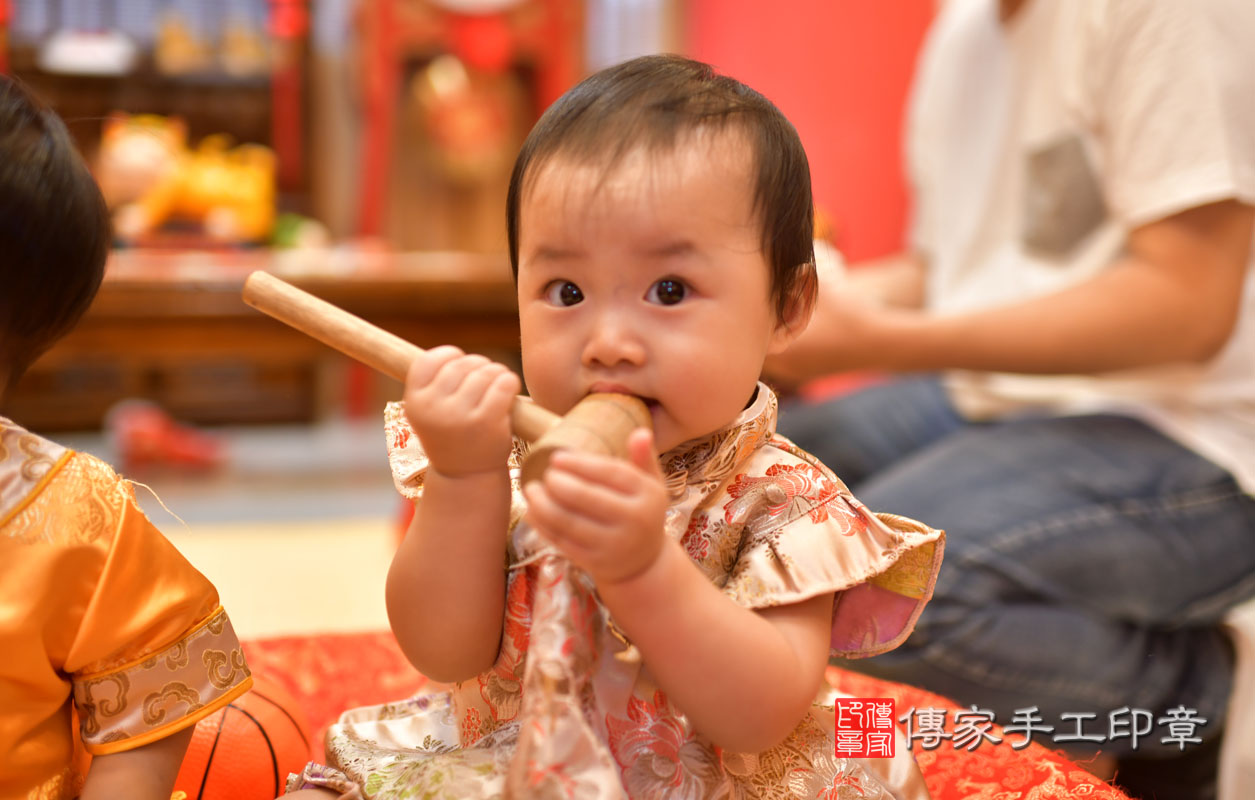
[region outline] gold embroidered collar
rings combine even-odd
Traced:
[[[739,465],[753,452],[769,441],[776,428],[778,401],[770,388],[759,381],[754,399],[731,424],[709,434],[683,443],[663,454],[660,459],[669,490],[674,494],[681,492],[686,484],[703,483],[719,483],[730,477]]]

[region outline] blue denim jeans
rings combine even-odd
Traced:
[[[1217,623],[1229,606],[1255,594],[1255,499],[1241,491],[1229,473],[1134,418],[1112,415],[1019,418],[975,424],[960,417],[935,379],[907,379],[823,403],[785,405],[779,431],[828,464],[869,508],[906,515],[947,531],[946,552],[933,598],[906,644],[890,653],[842,666],[918,686],[995,713],[998,724],[1009,724],[1017,710],[1035,706],[1054,734],[1110,735],[1109,713],[1125,707],[1149,710],[1158,721],[1168,709],[1184,706],[1209,722],[1194,734],[1212,739],[1223,725],[1233,668],[1232,652]],[[1138,757],[1172,756],[1181,746],[1160,743],[1168,729],[1160,725],[1138,743]],[[1130,736],[1073,745],[1131,756]]]

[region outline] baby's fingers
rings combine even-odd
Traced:
[[[635,495],[622,492],[613,486],[587,480],[552,463],[541,480],[548,496],[560,508],[573,516],[601,525],[609,525],[622,520],[635,504]]]
[[[642,427],[634,430],[630,433],[627,442],[628,458],[630,462],[643,472],[661,481],[663,477],[655,444],[652,430]]]
[[[463,356],[463,351],[453,345],[443,345],[420,353],[411,363],[407,372],[406,384],[408,389],[419,389],[429,385],[443,366],[447,363]]]
[[[433,378],[429,387],[435,395],[451,399],[456,397],[455,404],[463,405],[467,396],[462,393],[464,389],[469,392],[482,391],[483,385],[476,386],[474,381],[468,382],[472,377],[494,363],[484,356],[475,354],[465,354],[460,357],[448,361],[441,366]]]
[[[623,459],[599,454],[568,450],[557,451],[551,458],[551,467],[571,474],[587,482],[601,485],[621,494],[636,494],[652,483],[660,483],[662,479],[661,472],[657,465],[657,459],[652,450],[652,436],[645,431],[646,440],[643,444],[644,453],[633,452],[633,438],[644,430],[639,428],[629,437],[627,458]],[[642,444],[636,444],[637,449],[642,449]]]
[[[602,530],[602,523],[582,515],[560,504],[547,487],[539,482],[533,482],[526,485],[523,491],[528,504],[527,516],[530,522],[554,544],[565,551],[572,545],[584,549],[597,540]]]
[[[481,403],[481,408],[492,411],[508,411],[522,387],[518,375],[503,365],[500,370],[495,372],[492,380],[484,394]]]
[[[498,413],[508,407],[507,399],[518,391],[518,378],[504,365],[485,360],[481,362],[470,362],[467,358],[466,370],[459,383],[448,395],[448,402],[456,407],[465,409],[469,413],[481,415],[494,412]],[[450,369],[458,365],[450,365]]]

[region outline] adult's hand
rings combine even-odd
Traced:
[[[891,309],[912,309],[923,305],[924,262],[912,254],[902,253],[857,265],[851,268],[826,267],[822,260],[818,263],[818,291],[815,308],[808,326],[783,353],[769,356],[764,371],[767,378],[779,386],[790,387],[827,374],[853,369],[879,366],[873,342],[877,328],[895,315]]]
[[[814,312],[806,329],[798,335],[784,352],[767,357],[764,372],[767,378],[778,385],[794,386],[823,375],[858,367],[863,333],[870,324],[869,317],[880,312],[882,306],[878,299],[863,294],[847,279],[840,279],[830,282],[820,281]]]

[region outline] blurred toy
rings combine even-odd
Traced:
[[[169,11],[164,15],[159,24],[153,48],[154,64],[159,72],[169,75],[181,75],[206,71],[210,68],[213,62],[212,48],[210,42],[195,30],[191,24],[175,11]]]
[[[265,32],[246,18],[233,15],[224,25],[218,47],[218,61],[224,72],[235,77],[247,78],[267,75],[270,69],[270,52]]]
[[[181,152],[186,148],[187,131],[183,120],[152,115],[130,115],[116,111],[106,119],[103,126],[96,176],[107,203],[112,209],[135,201],[175,169]]]
[[[221,464],[225,459],[224,448],[218,439],[192,427],[178,423],[158,405],[145,400],[128,399],[116,403],[105,415],[106,434],[117,455],[118,462],[127,473],[140,472],[151,466],[178,466],[194,469],[210,469]]]
[[[253,689],[220,710],[197,723],[192,740],[174,785],[174,797],[197,798],[208,800],[268,800],[279,796],[289,772],[299,772],[310,757],[308,726],[296,700],[276,683],[255,675]]]
[[[230,139],[223,135],[206,136],[195,150],[188,150],[186,126],[179,120],[150,115],[113,114],[105,121],[96,171],[105,198],[114,211],[115,233],[121,241],[132,242],[153,232],[172,219],[199,224],[208,237],[219,242],[254,242],[268,238],[275,219],[275,155],[269,148],[251,144],[230,147]]]

